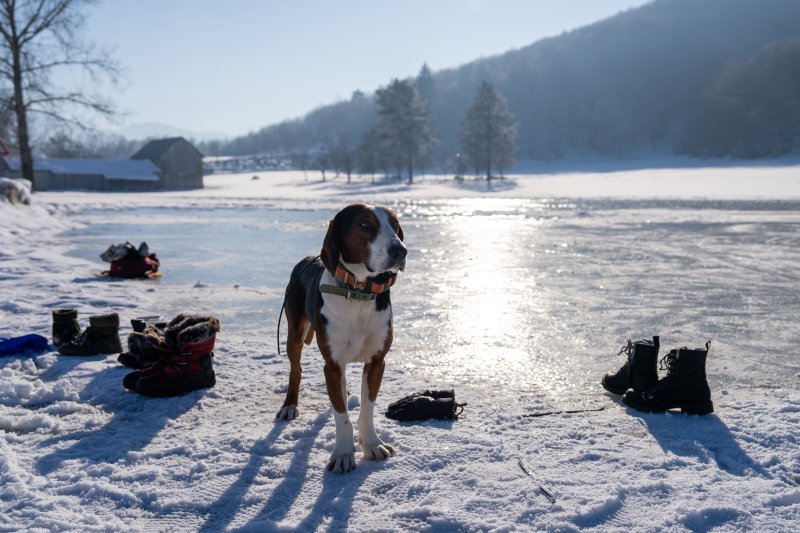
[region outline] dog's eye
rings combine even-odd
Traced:
[[[359,226],[360,226],[361,229],[367,231],[371,230],[372,226],[370,222],[368,221],[363,221],[365,222],[361,222]]]

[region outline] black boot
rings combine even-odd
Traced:
[[[60,346],[58,350],[62,355],[92,355],[112,353],[120,353],[122,349],[119,333],[119,316],[115,313],[105,315],[101,315],[90,317],[90,325],[80,337]]]
[[[77,319],[78,312],[77,309],[54,309],[52,313],[53,322],[52,327],[52,341],[55,346],[58,347],[75,339],[80,336],[80,328]]]
[[[705,366],[710,341],[707,341],[705,349],[689,349],[685,347],[671,350],[660,362],[666,366],[667,376],[663,378],[653,387],[642,391],[628,391],[623,398],[623,403],[637,410],[649,412],[661,412],[678,407],[685,413],[704,415],[713,412],[710,389],[706,379]]]
[[[636,391],[647,389],[655,385],[658,380],[657,370],[656,366],[659,348],[659,336],[654,336],[652,341],[643,339],[632,343],[629,338],[627,345],[622,347],[618,355],[623,353],[627,353],[627,359],[624,365],[614,374],[608,373],[602,378],[602,386],[608,391],[614,394],[624,394],[628,389],[632,388]]]

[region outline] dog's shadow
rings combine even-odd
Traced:
[[[269,497],[251,520],[235,530],[239,531],[260,531],[276,529],[278,523],[287,516],[300,495],[307,480],[310,454],[317,436],[330,421],[331,413],[329,409],[317,417],[310,427],[294,445],[294,453],[289,466],[281,482],[273,488]],[[358,468],[345,475],[338,475],[320,469],[319,473],[322,477],[322,490],[305,518],[291,529],[299,531],[315,531],[324,519],[331,519],[330,528],[345,530],[350,517],[350,512],[355,495],[374,468],[366,468],[360,464]],[[270,433],[253,444],[248,464],[244,466],[238,479],[209,508],[209,516],[198,531],[207,532],[227,529],[238,513],[247,493],[265,463],[265,458],[273,455],[271,451],[287,423],[276,421]],[[331,505],[331,501],[338,501],[334,509]]]
[[[238,479],[209,507],[209,515],[204,524],[198,530],[202,532],[207,532],[224,530],[236,516],[242,503],[264,464],[265,458],[272,455],[271,450],[275,447],[277,439],[287,426],[286,422],[276,420],[270,433],[252,445],[249,462],[243,467]],[[326,411],[318,416],[302,439],[297,440],[294,447],[294,455],[282,480],[274,489],[258,515],[260,519],[266,515],[275,522],[285,517],[299,495],[305,480],[309,462],[309,456],[316,437],[329,420],[330,413]]]

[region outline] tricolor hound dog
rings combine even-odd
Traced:
[[[355,454],[352,425],[347,413],[345,366],[351,362],[363,362],[360,413],[358,419],[359,440],[365,459],[385,460],[394,452],[393,448],[380,440],[373,425],[373,413],[385,366],[384,358],[392,343],[393,331],[390,289],[399,271],[405,268],[407,250],[403,243],[404,235],[396,214],[388,207],[354,203],[341,210],[329,224],[319,258],[306,257],[294,267],[286,291],[285,306],[288,328],[286,348],[291,365],[288,389],[284,403],[277,415],[277,419],[290,420],[297,417],[303,342],[310,344],[316,332],[318,347],[325,361],[324,371],[328,395],[334,410],[336,442],[326,469],[343,474],[355,467]]]

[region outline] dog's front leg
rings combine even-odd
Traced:
[[[334,416],[336,427],[336,440],[333,452],[327,465],[327,469],[336,473],[346,473],[355,467],[355,452],[353,438],[354,434],[352,424],[349,419],[345,400],[346,396],[346,380],[343,368],[335,362],[328,360],[325,365],[324,370],[328,394],[334,410]]]
[[[373,424],[375,402],[380,386],[385,366],[384,356],[376,356],[372,361],[364,365],[361,388],[361,407],[358,420],[359,426],[359,440],[365,459],[374,460],[385,460],[394,452],[393,448],[381,441],[376,432]]]

